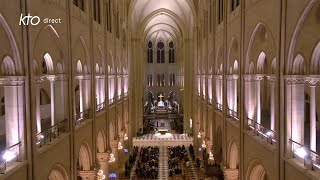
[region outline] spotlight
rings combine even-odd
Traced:
[[[271,137],[272,136],[272,132],[270,131],[269,131],[265,134],[269,137]]]
[[[17,155],[13,152],[6,150],[8,151],[5,151],[3,155],[3,159],[7,162],[8,162],[15,158],[16,156]]]
[[[295,150],[295,154],[304,159],[305,157],[306,159],[307,154],[308,154],[306,150],[304,150],[306,149],[302,147],[300,148],[299,148]]]
[[[112,152],[109,156],[109,161],[107,162],[111,163],[115,161],[115,158],[113,153]]]

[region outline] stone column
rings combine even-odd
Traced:
[[[305,108],[304,110],[305,104],[305,90],[304,92],[305,78],[302,76],[287,76],[285,80],[286,81],[287,101],[287,106],[286,104],[287,112],[287,118],[288,123],[287,124],[292,126],[288,126],[289,132],[288,137],[291,137],[291,139],[299,143],[304,144],[304,118]]]
[[[238,109],[237,104],[237,87],[238,75],[233,75],[234,84],[233,88],[234,90],[234,105],[233,110],[236,112],[238,112],[237,107]]]
[[[22,88],[24,85],[24,77],[6,77],[4,81],[2,82],[4,85],[5,110],[5,118],[6,140],[6,147],[9,147],[19,142],[20,140],[19,128],[19,124],[24,121],[23,116],[23,110],[24,102],[23,104],[24,94],[24,88]]]
[[[107,177],[105,178],[108,179],[109,171],[109,163],[108,165],[109,158],[109,154],[107,153],[97,153],[97,159],[101,170],[103,170],[103,174]]]
[[[55,80],[55,76],[53,75],[54,76],[49,75],[51,76],[46,76],[46,77],[50,82],[50,91],[51,107],[51,126],[55,125],[56,124],[55,115],[55,93],[54,89],[55,83],[54,84]]]
[[[54,87],[56,92],[57,96],[55,96],[55,117],[57,122],[59,122],[65,119],[66,117],[64,116],[68,113],[64,112],[66,111],[66,105],[65,107],[66,102],[67,92],[68,87],[67,83],[68,79],[67,75],[63,74],[59,74],[56,79]]]
[[[90,74],[88,74],[84,76],[83,83],[83,93],[84,91],[83,96],[84,94],[83,100],[84,110],[86,110],[90,109],[91,95],[91,87],[90,83],[91,79]]]
[[[320,78],[316,78],[312,77],[309,79],[310,87],[310,149],[314,151],[316,151],[317,139],[317,135],[316,130],[317,132],[316,123],[316,85]]]
[[[99,103],[100,105],[100,97],[101,99],[100,94],[100,86],[101,88],[100,83],[100,77],[97,75],[95,78],[96,82],[95,93],[96,103],[96,107]]]
[[[256,109],[257,115],[256,122],[260,124],[261,124],[261,89],[260,91],[261,85],[261,81],[263,80],[264,76],[265,75],[257,75],[255,76],[256,84]]]
[[[41,78],[37,78],[36,80],[35,78],[35,86],[36,102],[36,121],[37,133],[41,132],[41,118],[40,103],[40,84],[43,80]]]
[[[223,169],[224,177],[225,180],[238,180],[239,178],[239,174],[238,169]]]
[[[101,75],[100,78],[100,103],[106,103],[105,96],[105,90],[106,92],[105,85],[105,78],[106,80],[105,75]]]
[[[270,86],[270,129],[274,131],[275,131],[275,87],[276,77],[274,76],[268,76],[267,78],[269,82]]]
[[[234,84],[233,81],[233,76],[231,75],[226,75],[226,79],[227,91],[227,98],[228,108],[232,110],[234,106],[234,101],[233,84]]]
[[[245,92],[245,107],[247,115],[248,118],[253,119],[255,107],[254,84],[254,76],[252,75],[244,75],[245,87],[246,91]]]
[[[94,171],[78,171],[79,176],[83,179],[81,180],[96,180],[96,175],[97,175],[96,173],[98,172]]]

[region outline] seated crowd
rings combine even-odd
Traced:
[[[150,147],[141,147],[139,158],[136,165],[136,174],[139,180],[140,179],[157,179],[158,175],[159,147],[152,147],[148,146]]]
[[[137,155],[139,151],[137,146],[135,146],[133,147],[133,151],[132,155],[129,156],[129,160],[127,162],[126,160],[125,167],[125,175],[126,177],[130,177],[130,173],[132,168],[133,167],[136,160]]]
[[[188,154],[186,149],[185,146],[179,146],[175,147],[168,147],[169,156],[168,160],[169,174],[170,177],[174,175],[178,175],[182,174],[182,169],[185,167],[185,163],[189,161]]]

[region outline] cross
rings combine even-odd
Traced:
[[[160,98],[160,100],[161,102],[163,97],[164,97],[161,93],[158,97]]]

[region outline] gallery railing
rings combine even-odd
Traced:
[[[304,162],[304,166],[312,170],[319,169],[320,169],[320,155],[316,153],[317,152],[311,150],[305,146],[291,139],[289,139],[289,143],[291,144],[291,149],[293,157],[293,158],[297,158],[298,157],[302,158]]]
[[[256,135],[266,139],[268,143],[273,144],[277,143],[276,142],[275,135],[276,135],[275,131],[271,130],[267,128],[266,128],[260,124],[253,120],[247,117],[249,130],[253,130],[254,134],[256,134]]]
[[[99,104],[98,104],[96,108],[97,113],[98,112],[104,109],[105,109],[106,105],[106,103],[104,102]]]
[[[238,113],[237,112],[233,110],[228,108],[228,115],[229,117],[237,122],[239,121]]]
[[[89,119],[91,113],[91,109],[88,109],[84,111],[77,114],[75,114],[75,124],[76,126],[80,124],[86,120],[87,119]]]
[[[218,103],[216,103],[216,109],[220,111],[222,111],[222,104]]]
[[[114,98],[110,99],[109,100],[109,105],[112,105],[114,102]]]
[[[4,170],[6,170],[8,161],[9,162],[16,161],[16,162],[20,161],[20,155],[21,147],[22,143],[20,142],[19,142],[7,148],[3,151],[1,153],[1,168],[2,166]],[[5,172],[0,172],[3,173]]]
[[[52,126],[48,129],[44,131],[40,132],[36,135],[36,145],[39,147],[43,147],[41,146],[48,144],[46,143],[50,142],[55,139],[59,137],[61,134],[66,132],[67,130],[67,121],[66,119]]]

